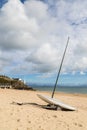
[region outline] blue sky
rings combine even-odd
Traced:
[[[0,74],[4,74],[13,77],[18,77],[23,78],[26,82],[49,83],[54,83],[61,60],[66,43],[68,37],[69,35],[70,39],[68,49],[65,58],[61,73],[61,76],[59,82],[65,84],[87,84],[87,28],[87,0],[82,1],[80,0],[0,0],[0,56]]]
[[[8,0],[0,0],[0,7],[2,7],[7,1]]]

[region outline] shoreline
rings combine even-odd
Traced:
[[[75,94],[87,94],[87,87],[60,87],[55,89],[57,90],[54,92],[61,92]],[[33,88],[37,90],[38,92],[38,90],[41,91],[51,91],[52,93],[53,89],[54,88],[48,87],[47,88],[43,86],[44,87],[34,87],[33,85]]]
[[[60,91],[56,91],[54,95],[54,96],[57,95],[65,95],[69,96],[67,95],[72,96],[76,96],[87,97],[87,94],[85,93],[73,93]],[[8,90],[19,91],[33,92],[45,93],[50,94],[50,97],[52,95],[52,91],[51,90],[45,91],[47,90],[27,90],[13,89],[6,89],[8,88],[4,89],[0,88],[0,90],[4,91],[5,90],[10,91]]]
[[[54,95],[55,97],[56,94],[61,95],[65,95],[69,96],[67,95],[72,96],[76,96],[87,97],[87,96],[86,92],[85,94],[81,93],[72,93],[59,91],[56,91]],[[36,90],[37,92],[50,94],[50,97],[52,95],[52,91],[47,90],[49,91],[40,90]]]

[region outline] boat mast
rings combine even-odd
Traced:
[[[52,97],[53,98],[57,85],[58,80],[60,75],[60,73],[63,63],[66,51],[68,46],[69,40],[70,38],[68,36],[68,38],[65,49],[63,55],[60,66],[58,72],[56,80],[52,94],[51,98]]]

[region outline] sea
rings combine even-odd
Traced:
[[[56,89],[57,92],[63,92],[67,93],[80,94],[87,94],[87,86],[86,85],[72,86],[60,86],[62,85],[56,87]],[[35,89],[35,90],[44,91],[53,91],[54,86],[52,85],[43,85],[35,84],[31,84],[29,85]]]

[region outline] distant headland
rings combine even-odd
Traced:
[[[3,75],[0,75],[0,88],[4,88],[2,89],[6,88],[13,89],[26,90],[35,90],[33,88],[25,84],[24,81],[18,78],[11,78],[7,76]]]

